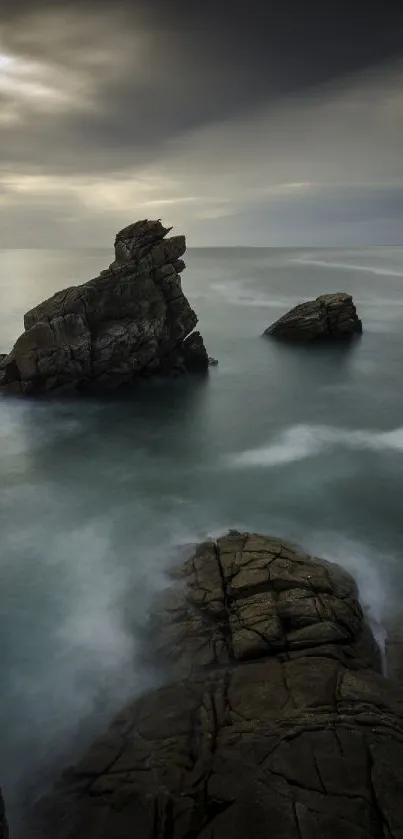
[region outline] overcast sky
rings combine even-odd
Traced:
[[[356,0],[232,0],[92,0],[0,0],[0,247],[110,246],[116,230],[139,218],[159,218],[187,235],[189,245],[324,245],[403,244],[403,9],[398,1]]]

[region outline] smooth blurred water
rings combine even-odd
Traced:
[[[189,251],[183,285],[198,314],[209,353],[220,360],[207,378],[145,383],[134,390],[130,398],[111,401],[24,402],[0,400],[0,714],[0,779],[11,810],[17,811],[22,794],[56,758],[62,761],[85,741],[110,712],[157,677],[139,658],[141,630],[154,592],[165,584],[165,574],[179,545],[233,527],[254,529],[293,539],[354,571],[373,618],[380,623],[403,596],[403,575],[401,566],[403,471],[403,248],[374,248],[363,250],[206,249]],[[94,277],[113,257],[106,251],[4,251],[0,253],[0,352],[8,349],[22,329],[22,313],[55,290]],[[364,337],[350,349],[339,347],[312,350],[280,345],[260,337],[267,325],[296,303],[322,293],[340,290],[352,293],[364,323]]]

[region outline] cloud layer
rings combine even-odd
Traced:
[[[246,17],[243,4],[192,4],[175,1],[167,3],[56,2],[32,7],[20,0],[2,18],[0,29],[0,244],[7,247],[62,246],[109,245],[115,229],[140,216],[160,216],[187,231],[189,244],[336,244],[397,243],[403,241],[403,162],[401,152],[403,128],[403,65],[398,54],[403,14],[387,3],[380,21],[370,10],[363,16],[329,0],[326,10],[311,1],[302,7],[290,2],[270,5],[254,0]]]

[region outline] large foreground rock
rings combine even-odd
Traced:
[[[67,389],[82,391],[117,387],[130,384],[140,376],[207,369],[208,357],[200,334],[193,331],[197,323],[197,317],[182,290],[180,274],[185,265],[181,258],[186,250],[185,236],[165,238],[169,230],[158,221],[144,220],[131,225],[118,233],[115,242],[115,260],[100,276],[82,285],[71,287],[57,293],[28,312],[24,319],[25,330],[8,356],[0,356],[0,388],[23,395]]]
[[[345,339],[362,332],[362,322],[358,317],[356,309],[351,296],[345,293],[335,293],[320,296],[314,300],[300,304],[284,315],[267,329],[264,334],[269,336],[298,341],[307,341]]]
[[[180,572],[181,584],[167,594],[154,628],[163,660],[170,662],[170,683],[128,706],[76,767],[70,770],[35,813],[42,830],[41,836],[58,839],[250,839],[403,839],[403,692],[400,686],[387,681],[380,673],[380,655],[361,612],[353,579],[337,567],[304,555],[289,544],[257,535],[232,532],[218,541],[201,544]]]

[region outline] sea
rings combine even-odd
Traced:
[[[26,801],[45,787],[55,770],[75,758],[125,701],[162,680],[144,652],[144,633],[153,599],[169,582],[169,569],[190,543],[234,528],[254,530],[293,540],[309,551],[339,563],[355,575],[363,603],[381,646],[389,617],[398,612],[403,595],[403,247],[374,247],[363,249],[189,248],[182,286],[196,311],[209,354],[219,360],[207,377],[148,381],[119,398],[39,401],[0,399],[0,779],[12,825],[16,829]],[[57,290],[92,278],[114,258],[109,250],[0,251],[0,351],[7,352],[23,328],[23,313]],[[266,327],[298,302],[332,291],[351,292],[363,322],[363,338],[348,346],[302,347],[283,345],[261,336]]]

